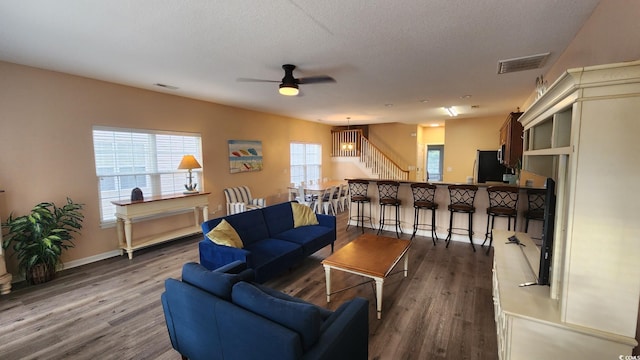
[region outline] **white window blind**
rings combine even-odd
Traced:
[[[141,189],[145,198],[158,195],[182,193],[186,179],[186,171],[177,169],[183,155],[192,154],[202,166],[201,135],[189,133],[173,133],[148,130],[93,127],[93,137],[96,172],[98,181],[100,202],[101,224],[115,222],[115,207],[110,201],[125,200],[130,199],[132,190],[137,186]],[[198,184],[198,189],[202,190],[201,169],[193,169],[194,182]]]
[[[298,184],[302,181],[309,183],[310,180],[318,181],[321,177],[322,155],[322,148],[320,144],[294,143],[293,141],[290,145],[290,181],[293,183]]]

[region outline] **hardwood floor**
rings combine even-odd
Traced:
[[[179,278],[183,263],[198,260],[198,236],[175,241],[136,252],[132,261],[123,256],[63,271],[54,281],[43,285],[27,287],[16,283],[11,294],[0,296],[0,359],[180,359],[179,354],[172,349],[165,326],[160,299],[166,277]],[[416,237],[409,252],[409,277],[405,278],[400,274],[394,275],[385,282],[382,319],[377,321],[375,307],[375,291],[373,285],[358,286],[332,296],[331,303],[326,304],[324,271],[320,263],[331,252],[329,247],[320,250],[291,271],[265,283],[269,286],[333,310],[347,300],[359,295],[368,299],[370,324],[369,359],[497,359],[496,330],[493,315],[491,280],[492,255],[486,256],[483,251],[473,252],[468,243],[454,242],[446,249],[442,240],[434,247],[430,238]],[[345,231],[347,217],[344,213],[338,215],[338,237],[336,249],[357,237],[361,231],[351,228]],[[345,288],[363,281],[360,276],[332,271],[333,289]]]

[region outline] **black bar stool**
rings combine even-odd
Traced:
[[[489,239],[489,245],[486,253],[489,254],[493,239],[491,230],[494,228],[494,223],[495,217],[506,217],[508,222],[508,230],[511,230],[511,218],[514,218],[514,230],[516,229],[517,213],[517,205],[519,193],[519,188],[512,186],[492,186],[487,188],[487,192],[489,199],[489,206],[486,211],[487,213],[487,228],[482,246],[486,243],[487,239]]]
[[[525,233],[528,232],[529,221],[532,220],[544,221],[545,198],[546,194],[546,189],[527,189],[527,201],[528,205],[527,209],[524,214],[525,220]]]
[[[364,222],[366,218],[370,221],[372,229],[375,229],[371,217],[371,200],[367,194],[369,183],[367,180],[349,180],[348,182],[350,203],[357,203],[357,213],[355,217],[351,215],[352,206],[349,206],[349,220],[356,219],[356,229],[359,223],[362,229],[362,233],[364,233]],[[364,204],[369,203],[369,216],[364,216]],[[350,222],[347,223],[347,231],[349,227]]]
[[[411,186],[413,196],[414,216],[413,233],[411,239],[415,237],[417,230],[427,230],[427,228],[420,228],[420,226],[430,227],[434,247],[438,239],[435,230],[436,218],[435,216],[438,205],[435,201],[436,185],[425,183],[413,183]],[[431,210],[431,224],[419,223],[419,216],[420,210]]]
[[[447,206],[450,213],[450,218],[447,238],[446,239],[446,247],[448,248],[451,240],[452,230],[456,229],[463,230],[467,230],[471,246],[474,252],[476,251],[472,238],[473,232],[473,227],[472,216],[475,211],[474,202],[476,193],[479,188],[475,185],[449,185],[448,187],[450,198],[450,204]],[[468,214],[468,229],[456,228],[452,228],[453,220],[453,215],[456,213],[464,213]]]
[[[380,212],[380,217],[379,228],[377,234],[379,234],[383,229],[384,225],[395,225],[395,229],[397,237],[400,238],[400,234],[402,231],[400,221],[400,211],[401,201],[398,197],[398,192],[400,184],[396,181],[378,181],[377,183],[379,196]],[[395,207],[395,219],[385,219],[386,215],[386,207],[391,206]]]

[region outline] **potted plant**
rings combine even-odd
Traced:
[[[77,204],[67,197],[66,204],[60,208],[51,202],[44,202],[35,206],[28,215],[13,217],[13,212],[2,226],[8,229],[7,236],[2,245],[5,249],[11,246],[19,262],[19,268],[25,275],[27,281],[32,285],[49,281],[54,278],[56,272],[62,264],[60,258],[63,250],[74,247],[73,239],[75,234],[79,234],[84,216],[81,211],[84,204]]]

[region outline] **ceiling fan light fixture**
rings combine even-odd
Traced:
[[[290,96],[295,96],[299,94],[299,90],[297,85],[295,84],[280,84],[279,87],[279,92],[281,95]]]

